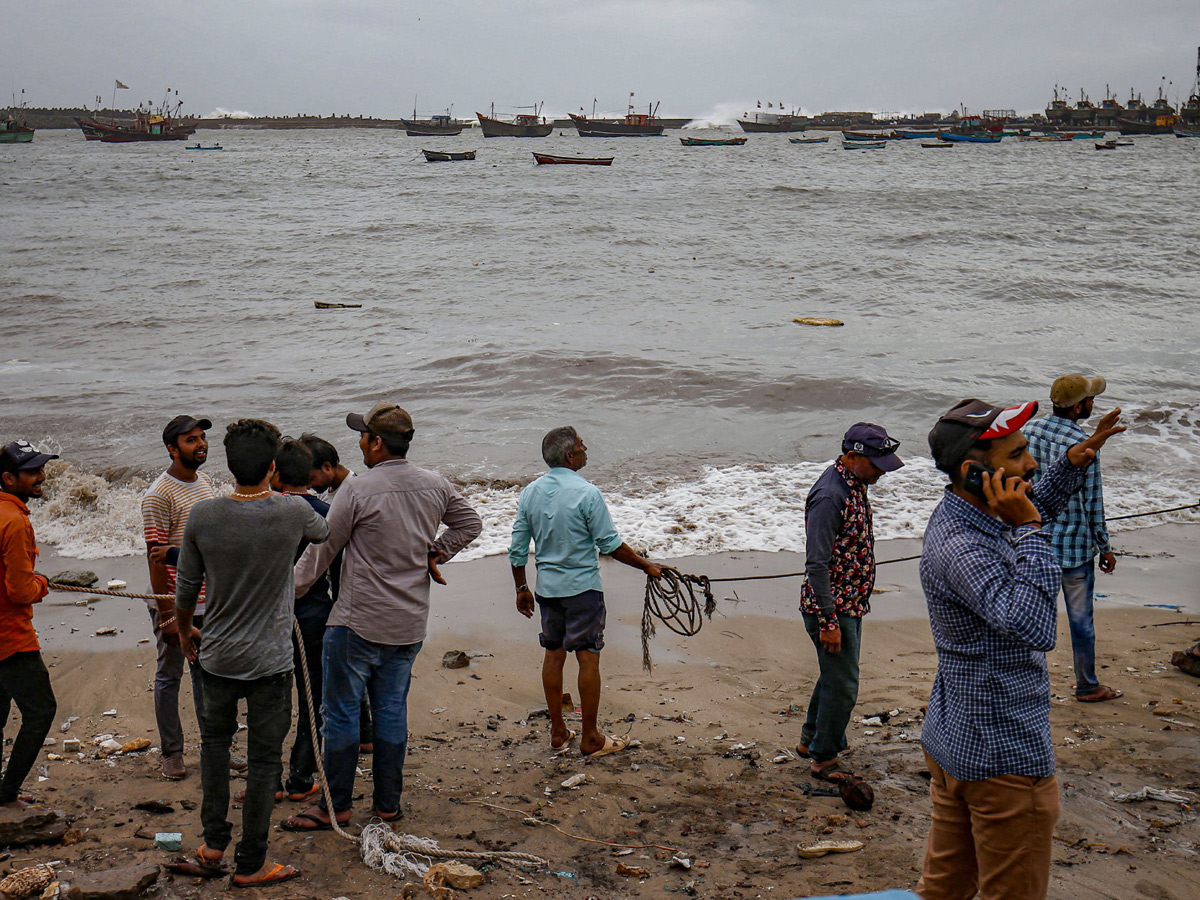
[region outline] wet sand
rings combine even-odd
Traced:
[[[542,855],[555,875],[493,869],[475,897],[575,896],[622,897],[693,891],[700,897],[792,897],[863,892],[915,885],[928,826],[928,796],[919,739],[922,715],[936,663],[914,561],[883,566],[864,634],[858,717],[899,710],[885,726],[851,725],[849,765],[874,785],[877,803],[869,813],[852,813],[838,798],[806,796],[807,770],[793,753],[816,672],[815,658],[796,611],[797,578],[713,585],[719,613],[692,639],[660,629],[651,646],[656,668],[648,675],[640,667],[641,579],[631,569],[604,564],[610,624],[603,661],[602,725],[641,744],[599,761],[550,753],[546,718],[530,714],[542,705],[536,625],[515,613],[506,559],[494,557],[445,567],[450,586],[436,589],[429,639],[414,668],[403,830],[460,849],[510,849]],[[1054,730],[1064,808],[1056,833],[1050,896],[1186,898],[1200,869],[1200,828],[1188,808],[1156,801],[1116,804],[1111,794],[1148,787],[1200,791],[1200,682],[1167,665],[1170,652],[1200,640],[1200,571],[1195,526],[1169,525],[1118,534],[1118,573],[1098,580],[1097,633],[1102,680],[1126,692],[1118,701],[1095,705],[1075,703],[1066,617],[1060,614],[1059,647],[1050,656]],[[177,784],[159,778],[157,751],[119,758],[46,760],[48,780],[26,782],[38,802],[62,810],[84,834],[80,843],[16,854],[23,859],[62,859],[82,871],[170,858],[134,832],[182,831],[186,849],[199,845],[199,794],[194,722],[188,728],[190,777]],[[89,741],[101,732],[156,741],[152,706],[153,651],[142,601],[108,598],[76,607],[83,595],[53,594],[35,614],[59,699],[59,722],[78,715],[67,736]],[[334,834],[294,835],[272,828],[271,857],[301,867],[305,877],[275,896],[390,897],[401,892],[398,880],[363,866],[354,849]],[[718,577],[791,572],[803,568],[797,554],[729,553],[671,562],[682,570]],[[79,563],[44,555],[41,571],[84,567],[145,590],[142,558]],[[800,860],[795,844],[824,837],[861,840],[863,851]],[[212,895],[226,884],[176,878],[170,889],[182,895]],[[490,653],[455,671],[441,667],[442,653],[457,649]],[[919,552],[917,541],[890,541],[877,547],[881,561]],[[156,816],[131,808],[149,798],[171,801],[177,812]],[[366,822],[370,785],[359,779],[354,824]],[[582,788],[563,789],[561,781],[579,772],[589,776]],[[618,863],[645,869],[646,878],[618,875]],[[594,840],[641,846],[625,856]],[[671,866],[672,850],[692,861],[690,871]],[[523,821],[530,816],[555,825],[573,837]],[[303,807],[284,802],[275,821]],[[107,626],[119,629],[114,637],[94,635]],[[1179,605],[1182,613],[1145,604]]]

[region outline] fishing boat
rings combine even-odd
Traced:
[[[603,158],[588,158],[555,156],[534,152],[533,155],[538,165],[554,165],[565,164],[599,166],[610,166],[614,159],[613,157]]]
[[[400,118],[403,127],[408,136],[450,136],[459,135],[466,123],[452,117],[452,107],[448,109],[445,114],[433,115],[426,118],[418,118],[415,96],[413,114],[411,119]]]
[[[955,143],[949,142],[945,142],[929,143],[923,142],[919,145],[925,149],[944,149],[953,147]]]
[[[827,134],[826,136],[817,138],[789,138],[788,141],[793,144],[821,144],[829,142],[829,137]]]
[[[745,144],[748,139],[744,137],[739,137],[720,139],[710,139],[687,137],[681,137],[680,141],[683,146],[741,146]]]
[[[143,108],[140,104],[134,113],[132,120],[126,119],[118,120],[114,115],[104,120],[96,116],[74,119],[87,140],[109,143],[158,142],[162,141],[185,140],[196,132],[196,125],[181,118],[182,101],[178,100],[178,90],[173,93],[169,87],[163,100],[157,108]],[[110,108],[115,108],[116,90],[129,90],[127,86],[116,79]],[[102,99],[97,97],[97,107]]]
[[[625,117],[618,121],[595,119],[595,108],[593,108],[593,117],[589,118],[581,114],[568,114],[581,137],[620,137],[643,136],[662,136],[665,126],[657,115],[658,104],[650,105],[646,114],[635,113],[632,103],[632,92]]]
[[[188,150],[215,150],[219,151],[223,149],[221,145],[217,144],[208,147],[204,146],[197,142],[195,145],[189,145],[184,148]]]
[[[926,130],[901,130],[894,132],[897,137],[902,140],[932,139],[937,137],[937,129],[928,129]]]
[[[870,132],[848,131],[842,131],[843,139],[847,141],[864,142],[873,142],[903,139],[898,132]]]
[[[784,106],[781,102],[778,108],[779,112],[769,111],[763,111],[760,102],[754,114],[743,112],[743,117],[737,120],[739,126],[746,133],[771,133],[802,132],[806,129],[809,119],[794,109],[789,113],[783,113]],[[774,106],[769,103],[768,110],[775,110]]]
[[[1190,129],[1186,129],[1177,127],[1172,130],[1176,137],[1183,138],[1200,138],[1200,130]]]
[[[1120,147],[1129,147],[1135,145],[1130,141],[1121,141],[1114,139],[1104,142],[1094,144],[1096,150],[1114,150]]]
[[[540,115],[541,104],[532,105],[533,113],[518,113],[509,122],[495,118],[494,103],[489,117],[477,112],[475,113],[484,137],[547,137],[553,132],[553,124]]]
[[[848,142],[842,144],[842,148],[846,150],[869,149],[877,149],[884,148],[888,145],[886,141],[878,141],[874,142]]]
[[[476,159],[476,151],[446,152],[432,151],[423,149],[422,152],[427,162],[469,161]]]
[[[36,130],[18,122],[10,113],[5,119],[0,119],[0,144],[19,143],[31,143]]]
[[[959,143],[978,143],[997,144],[1002,141],[1002,135],[992,135],[979,133],[975,134],[956,134],[944,131],[938,131],[938,140]]]

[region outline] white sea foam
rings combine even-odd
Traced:
[[[706,467],[692,477],[636,479],[621,485],[601,485],[620,534],[628,543],[659,559],[732,551],[804,551],[804,503],[808,490],[829,462],[782,465]],[[55,545],[60,554],[83,560],[134,555],[144,551],[139,504],[148,482],[140,477],[116,484],[60,462],[50,464],[45,501],[30,506],[39,542]],[[875,535],[880,540],[920,537],[932,510],[940,498],[945,479],[928,460],[918,457],[871,488]],[[1161,479],[1130,472],[1106,472],[1106,510],[1110,517],[1196,503],[1196,485],[1166,485]],[[483,534],[458,557],[464,561],[506,552],[521,488],[505,482],[502,486],[468,485],[463,491],[484,520]],[[1170,521],[1200,521],[1195,510],[1112,523],[1112,532]]]

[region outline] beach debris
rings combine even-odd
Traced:
[[[174,852],[179,852],[182,848],[182,834],[177,832],[157,832],[154,839],[156,847],[165,851]]]
[[[864,843],[856,840],[822,840],[802,843],[797,846],[797,853],[802,858],[819,858],[831,853],[841,853],[858,851],[864,847]]]
[[[121,746],[119,752],[122,754],[126,754],[140,752],[149,748],[152,742],[148,739],[142,738],[138,738],[127,742]]]
[[[353,309],[362,308],[362,303],[356,303],[333,302],[321,301],[314,301],[314,307],[321,310],[338,309]]]
[[[56,810],[48,809],[29,808],[25,809],[15,809],[0,807],[0,847],[23,846],[34,844],[48,844],[60,842],[67,829],[67,825]]]
[[[115,717],[118,713],[117,708],[111,708],[113,709],[106,710],[101,713],[102,716],[109,717]]]
[[[1200,677],[1200,644],[1196,644],[1185,651],[1174,651],[1170,658],[1170,663],[1189,675]]]
[[[104,627],[94,632],[99,636],[114,636],[118,633],[116,628],[112,627]]]
[[[793,323],[814,326],[831,326],[829,327],[843,326],[844,322],[838,319],[823,317],[812,317],[807,316],[803,317],[797,317],[793,319]]]
[[[692,868],[692,862],[690,858],[678,856],[672,856],[670,864],[672,868],[677,868],[688,871]]]
[[[80,718],[77,716],[71,716],[60,725],[60,732],[65,733],[69,730],[72,724]]]
[[[65,570],[49,578],[48,583],[67,586],[86,588],[90,587],[98,581],[98,577],[95,572],[84,570]]]
[[[431,887],[440,888],[448,886],[457,890],[469,890],[483,885],[486,881],[485,875],[467,864],[454,861],[433,864],[423,878],[423,882],[427,889]]]
[[[112,738],[99,743],[100,750],[106,755],[112,755],[120,753],[123,745],[122,743]]]
[[[34,866],[26,867],[15,871],[0,881],[0,893],[11,900],[17,900],[45,890],[54,880],[54,870],[48,865],[40,864]]]
[[[873,789],[865,780],[857,776],[850,776],[841,780],[838,785],[839,794],[842,800],[850,809],[861,812],[869,811],[873,807],[874,801]]]
[[[1151,800],[1174,803],[1191,803],[1193,798],[1180,793],[1163,789],[1146,786],[1135,792],[1119,793],[1113,795],[1114,800],[1121,803]]]
[[[75,873],[68,895],[71,900],[134,900],[144,894],[149,887],[158,881],[159,871],[157,864],[142,863],[90,873]]]
[[[442,661],[442,666],[448,669],[455,669],[464,668],[470,665],[470,657],[464,650],[447,651],[443,656]]]
[[[112,579],[107,582],[107,589],[114,591],[123,590],[128,586],[126,581],[119,579]]]
[[[50,737],[46,737],[43,742],[43,746],[53,746],[57,743],[57,739]]]
[[[168,802],[159,800],[146,800],[135,804],[133,808],[155,814],[166,814],[174,812],[176,808]]]
[[[561,783],[562,788],[571,789],[576,788],[586,783],[589,777],[586,773],[581,773],[570,776]]]
[[[638,866],[630,866],[618,861],[616,869],[616,874],[627,877],[633,877],[641,879],[648,878],[650,874],[646,869]]]

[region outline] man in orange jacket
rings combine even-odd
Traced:
[[[14,701],[22,716],[21,726],[12,746],[9,761],[0,781],[0,807],[23,808],[30,804],[19,796],[20,786],[36,761],[58,709],[32,620],[32,606],[48,594],[48,580],[34,571],[38,552],[26,502],[42,495],[45,462],[59,457],[39,452],[26,441],[17,440],[0,449],[0,744],[4,743],[2,730]]]

